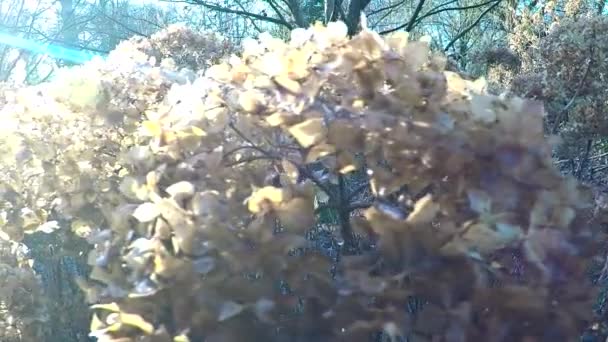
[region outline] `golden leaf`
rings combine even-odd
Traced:
[[[308,69],[309,67],[309,60],[310,53],[306,51],[298,49],[288,53],[287,58],[288,62],[287,67],[287,72],[289,77],[294,80],[300,80],[308,76],[310,73]]]
[[[22,221],[22,227],[25,231],[37,229],[35,228],[41,224],[41,220],[35,212],[28,208],[23,208],[20,213],[20,217]]]
[[[250,90],[239,94],[238,101],[239,104],[245,112],[253,113],[258,111],[262,104],[261,94],[260,93]]]
[[[397,31],[399,32],[394,32],[388,35],[386,39],[387,42],[389,47],[399,53],[401,53],[404,48],[406,47],[409,41],[409,32],[405,31]]]
[[[336,150],[334,146],[329,144],[323,144],[325,143],[317,145],[316,145],[310,149],[306,156],[306,163],[312,163],[322,158],[332,154],[335,153]]]
[[[462,236],[463,242],[468,248],[477,250],[479,253],[484,254],[490,253],[498,249],[503,248],[520,239],[523,235],[522,229],[518,226],[502,223],[497,224],[494,228],[482,222],[478,222],[470,225]]]
[[[148,121],[143,121],[141,125],[142,125],[143,132],[142,133],[146,136],[157,137],[161,136],[162,132],[163,132],[161,124],[158,122],[152,121],[146,120]]]
[[[185,262],[178,258],[169,255],[163,254],[156,254],[154,257],[154,273],[161,276],[163,278],[174,278],[181,272],[179,272],[182,268],[179,266],[184,266]]]
[[[160,211],[156,204],[147,202],[138,206],[135,210],[132,215],[134,217],[141,222],[149,222],[153,220],[160,215]]]
[[[113,312],[120,312],[120,308],[116,302],[110,302],[112,303],[101,304],[97,304],[91,305],[91,308],[94,309],[98,309],[105,310]]]
[[[90,223],[80,219],[75,219],[71,224],[71,229],[74,234],[80,237],[85,238],[90,235],[93,231],[93,227]]]
[[[337,160],[338,171],[342,174],[346,174],[357,170],[358,168],[357,162],[354,157],[351,153],[344,151],[340,151],[342,152],[338,153]]]
[[[293,80],[286,76],[278,76],[274,78],[274,81],[279,85],[290,92],[296,94],[301,92],[302,88],[299,82]]]
[[[120,315],[120,320],[123,324],[135,327],[141,330],[144,334],[151,335],[154,331],[154,326],[150,323],[145,320],[142,316],[136,314],[121,312]]]
[[[139,181],[135,178],[129,176],[123,179],[120,184],[119,187],[120,192],[131,199],[136,199],[142,201],[146,201],[149,197],[149,191],[147,186],[143,182]]]
[[[262,211],[265,207],[264,203],[269,202],[274,205],[278,204],[282,202],[286,199],[286,191],[283,189],[270,186],[266,186],[257,190],[249,197],[248,202],[248,209],[253,213],[258,213]]]
[[[162,139],[162,140],[165,144],[169,144],[178,140],[178,136],[176,132],[170,131],[163,131],[161,135]]]
[[[445,71],[444,74],[446,78],[448,91],[460,94],[464,95],[469,93],[468,92],[466,80],[462,79],[459,74],[451,71]]]
[[[205,75],[206,76],[210,78],[214,79],[218,81],[227,82],[231,80],[232,78],[230,67],[228,64],[224,63],[220,64],[219,64],[211,66],[210,68],[206,70]]]
[[[194,126],[191,127],[192,131],[192,134],[199,137],[203,137],[207,136],[207,133],[202,129],[198,127]]]
[[[99,319],[98,315],[94,313],[92,316],[90,327],[90,331],[93,332],[104,328],[105,326],[105,324]]]
[[[292,124],[297,118],[297,117],[288,113],[284,112],[276,112],[266,117],[265,120],[271,127],[276,127],[285,124]]]
[[[301,146],[305,147],[309,147],[313,145],[318,143],[324,139],[326,133],[326,129],[323,122],[323,118],[311,118],[290,127],[289,132],[298,142]]]
[[[409,215],[406,221],[409,224],[416,225],[429,223],[434,219],[440,208],[439,204],[434,202],[431,194],[427,194],[416,202],[413,211]]]
[[[173,184],[166,189],[165,191],[170,195],[175,198],[176,197],[187,197],[192,196],[195,192],[195,186],[191,183],[186,181],[182,181]]]
[[[174,337],[173,342],[190,342],[190,340],[187,335],[183,334],[181,335],[177,335],[179,336]]]

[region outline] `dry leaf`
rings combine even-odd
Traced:
[[[237,315],[242,312],[245,308],[244,306],[235,302],[231,301],[225,301],[221,306],[220,311],[218,317],[218,321],[224,321],[229,319]]]
[[[253,213],[258,213],[262,211],[267,207],[263,204],[269,201],[272,206],[278,204],[286,200],[286,192],[284,189],[268,186],[257,190],[249,197],[248,202],[248,206],[249,210]]]
[[[161,124],[159,122],[151,121],[143,121],[142,124],[143,134],[147,136],[156,137],[160,137],[163,132]]]
[[[276,76],[274,79],[275,82],[285,89],[294,94],[298,94],[302,91],[302,87],[299,82],[293,80],[286,76]]]
[[[323,118],[311,118],[313,119],[308,119],[298,124],[294,125],[289,128],[289,132],[298,142],[302,146],[306,148],[311,146],[320,142],[324,139],[326,133],[326,129],[323,122]]]
[[[308,163],[313,163],[320,159],[332,154],[335,153],[336,150],[334,146],[329,144],[322,143],[317,145],[313,146],[308,153],[307,153],[305,162]]]
[[[265,118],[266,122],[272,127],[275,127],[283,125],[288,125],[293,123],[298,117],[294,115],[292,115],[286,112],[279,111],[279,112],[274,113],[266,117]]]
[[[149,222],[153,220],[160,215],[160,211],[156,204],[147,202],[138,206],[135,210],[132,215],[140,222]]]
[[[354,157],[352,153],[343,151],[337,154],[337,162],[336,160],[338,171],[342,174],[346,174],[357,170],[358,168],[357,162]]]
[[[146,321],[143,317],[137,314],[127,313],[122,312],[120,315],[120,320],[123,324],[135,327],[141,330],[144,334],[151,335],[154,331],[154,326],[150,323]]]
[[[413,211],[409,215],[406,221],[408,224],[415,225],[425,224],[431,222],[435,217],[439,211],[440,205],[434,202],[431,194],[427,194],[416,202]]]
[[[178,197],[188,197],[192,196],[195,192],[195,187],[192,183],[185,181],[181,181],[170,186],[165,190],[168,194],[175,198]]]

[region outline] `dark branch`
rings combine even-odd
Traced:
[[[271,8],[272,8],[279,18],[281,20],[286,23],[288,23],[287,21],[281,12],[281,10],[278,6],[274,1],[275,0],[269,0],[268,2]],[[289,24],[287,24],[288,29],[292,30],[293,28],[293,26]]]
[[[556,115],[556,119],[553,126],[552,131],[553,134],[557,133],[557,131],[562,120],[564,115],[566,114],[568,110],[573,104],[575,100],[579,95],[584,83],[585,83],[589,73],[591,64],[591,58],[589,58],[587,62],[585,71],[583,77],[580,82],[574,94],[564,108]]]
[[[379,14],[381,12],[393,9],[401,5],[405,4],[405,0],[404,1],[398,2],[394,4],[378,9],[371,11],[366,15],[369,17],[370,17],[373,15]]]
[[[492,0],[484,2],[478,4],[466,6],[440,8],[450,3],[446,3],[435,8],[424,14],[418,18],[416,24],[420,23],[420,22],[426,18],[443,12],[464,10],[473,9],[485,6],[492,3],[496,1],[497,0]],[[449,1],[452,2],[454,1]]]
[[[414,23],[410,18],[410,21],[396,27],[380,32],[381,35],[387,34],[403,29],[407,27],[411,24],[411,28],[407,31],[410,31],[418,25],[425,19],[432,16],[443,12],[473,9],[485,6],[492,3],[494,3],[498,0],[492,0],[473,5],[465,6],[454,7],[450,7],[442,8],[457,1],[455,0],[451,0],[435,7],[427,12],[414,18]]]
[[[283,20],[249,12],[248,11],[236,10],[212,4],[205,1],[199,0],[160,0],[164,2],[181,3],[185,3],[193,5],[199,5],[212,10],[220,12],[234,14],[263,21],[269,22],[289,28],[291,28],[290,24]]]
[[[498,6],[502,1],[503,0],[497,0],[493,5],[488,8],[483,12],[480,15],[475,21],[456,36],[452,39],[444,49],[444,51],[448,51],[457,41],[465,35],[471,30],[478,25],[481,20],[492,10]]]
[[[354,203],[350,204],[348,209],[352,212],[353,211],[359,209],[364,209],[368,208],[374,204],[371,202],[356,202],[358,203]]]
[[[364,183],[359,185],[359,186],[352,190],[348,197],[349,201],[353,199],[358,193],[369,187],[369,183],[367,181]]]
[[[419,0],[418,3],[418,4],[412,16],[409,21],[407,26],[406,31],[409,32],[414,28],[416,21],[416,20],[420,13],[425,2],[425,0]]]
[[[591,151],[593,143],[593,139],[588,139],[587,141],[585,153],[583,156],[581,161],[577,172],[575,175],[576,178],[580,179],[587,165]]]
[[[258,160],[276,160],[279,158],[276,158],[264,155],[260,155],[258,156],[254,156],[246,158],[240,159],[241,160],[230,162],[223,165],[226,167],[231,167],[246,163],[252,162]]]

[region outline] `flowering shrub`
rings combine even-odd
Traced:
[[[227,341],[303,339],[364,341],[376,332],[422,340],[572,340],[591,324],[592,288],[585,274],[586,265],[597,250],[597,232],[581,222],[580,213],[587,207],[587,192],[572,179],[561,176],[551,162],[552,144],[543,137],[543,105],[533,100],[487,94],[483,80],[468,81],[445,69],[445,58],[430,52],[427,40],[411,41],[402,33],[383,38],[366,28],[350,39],[343,22],[294,30],[287,42],[266,35],[244,42],[241,56],[232,55],[197,76],[172,64],[119,58],[118,53],[67,72],[49,85],[6,92],[3,113],[9,119],[2,137],[5,159],[3,181],[17,194],[2,231],[13,240],[28,231],[62,229],[46,222],[52,211],[71,220],[72,230],[91,242],[89,278],[79,282],[93,308],[92,335],[103,341]],[[316,223],[315,204],[321,198],[339,212],[339,229],[332,231],[342,247],[338,262],[310,247],[306,234]],[[367,203],[346,201],[345,178],[360,169],[366,172],[373,199]],[[418,297],[425,304],[414,316],[405,309]],[[371,243],[370,249],[353,250],[358,237]],[[311,172],[311,163],[323,164],[326,174]]]

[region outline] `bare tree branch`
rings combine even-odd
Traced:
[[[247,18],[249,19],[251,23],[258,32],[262,32],[263,30],[260,29],[252,18]],[[241,1],[236,0],[237,3],[241,9],[241,10],[245,11],[245,9],[241,2]]]
[[[465,35],[476,26],[477,26],[483,17],[499,5],[502,1],[503,0],[496,0],[495,3],[483,12],[480,15],[474,22],[457,35],[450,41],[444,49],[444,51],[448,51],[456,42],[457,41]]]
[[[568,110],[573,104],[575,100],[579,95],[584,83],[585,83],[589,73],[592,61],[591,56],[587,61],[585,71],[583,76],[575,92],[569,101],[556,116],[556,118],[552,128],[552,133],[555,134],[557,133],[559,126],[562,120],[564,115],[566,114]]]
[[[417,18],[420,13],[425,2],[425,0],[419,0],[418,3],[418,4],[407,25],[406,31],[409,32],[412,30],[415,25],[416,21]]]
[[[497,0],[490,0],[488,1],[472,5],[455,7],[439,8],[440,7],[444,6],[454,1],[449,2],[439,6],[432,10],[419,17],[416,21],[416,24],[420,23],[420,22],[426,18],[434,15],[437,14],[448,11],[455,11],[473,9],[477,8],[482,7],[495,2]]]
[[[268,2],[270,6],[274,11],[279,18],[281,20],[285,22],[285,23],[289,23],[287,21],[281,12],[281,8],[275,2],[275,0],[269,0]],[[288,24],[287,28],[291,30],[293,29],[292,25]]]
[[[308,24],[302,12],[301,4],[299,0],[288,0],[288,7],[290,10],[295,20],[298,27],[306,27]]]
[[[351,212],[358,209],[365,209],[371,207],[373,204],[373,202],[357,202],[349,205],[349,211],[351,211]]]
[[[225,167],[231,167],[259,160],[277,160],[277,158],[271,156],[263,155],[257,155],[259,156],[254,156],[246,158],[241,159],[236,161],[234,161],[224,164]]]
[[[290,24],[283,20],[262,15],[240,10],[236,10],[208,3],[208,2],[200,0],[160,0],[164,2],[177,3],[185,3],[193,5],[199,5],[208,9],[216,11],[225,13],[229,13],[243,16],[267,22],[269,22],[289,28],[292,26]]]
[[[99,15],[101,15],[106,18],[123,28],[129,32],[133,34],[145,37],[148,37],[148,35],[131,28],[125,24],[109,15],[100,11],[97,11]]]
[[[597,10],[597,15],[602,14],[606,5],[607,0],[599,0],[596,8]]]
[[[146,18],[141,17],[137,17],[130,15],[127,13],[120,13],[121,17],[128,19],[132,21],[140,21],[146,23],[159,29],[163,29],[163,25],[161,25],[157,22],[155,22]]]
[[[586,148],[585,152],[579,165],[579,167],[575,175],[576,178],[580,179],[587,165],[593,144],[593,140],[592,139],[588,139],[587,141]]]
[[[348,12],[346,19],[346,23],[348,27],[348,32],[350,36],[354,35],[358,30],[362,11],[370,4],[371,0],[351,0],[349,5]]]
[[[388,34],[402,29],[411,26],[408,32],[410,31],[418,25],[425,19],[432,16],[443,12],[464,10],[473,9],[485,6],[494,3],[498,0],[491,0],[474,5],[454,7],[441,8],[457,1],[455,0],[451,0],[437,6],[425,13],[416,17],[413,23],[411,22],[411,18],[408,22],[393,28],[380,32],[381,35]]]
[[[386,11],[393,9],[401,5],[405,4],[406,1],[404,0],[403,1],[395,3],[385,7],[370,11],[367,15],[369,17],[380,13]]]

